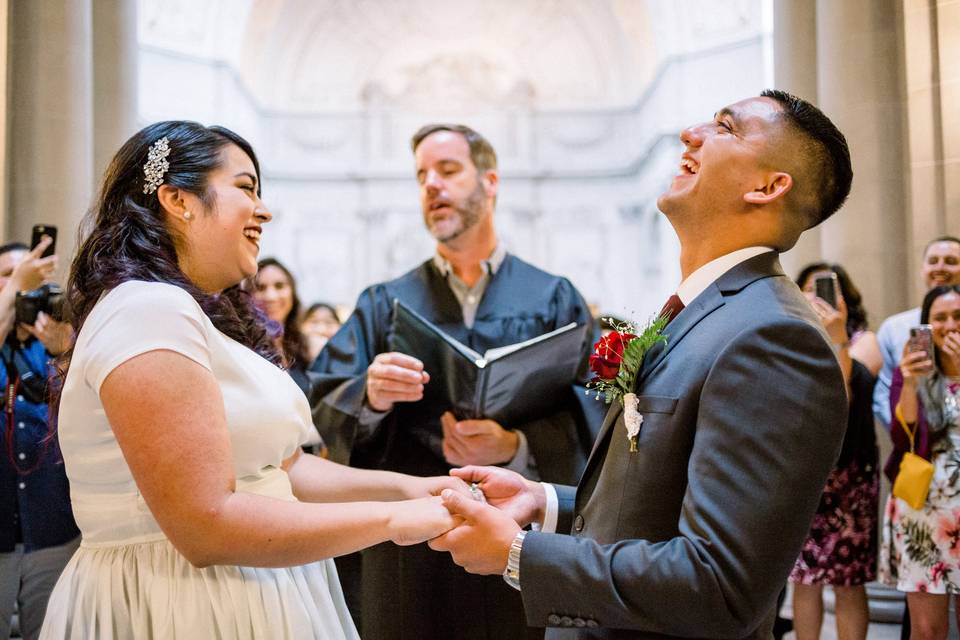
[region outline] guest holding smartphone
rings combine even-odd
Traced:
[[[68,349],[72,326],[40,312],[30,325],[23,323],[24,317],[16,311],[16,293],[39,288],[55,270],[56,256],[49,253],[52,237],[39,237],[32,250],[19,241],[0,245],[0,435],[0,586],[0,638],[9,638],[14,608],[18,606],[20,632],[25,640],[33,640],[39,635],[51,590],[79,543],[79,533],[70,504],[69,488],[56,438],[50,429],[47,384],[51,358]]]
[[[882,579],[907,594],[911,639],[946,638],[949,624],[949,595],[960,592],[960,285],[942,285],[931,289],[923,300],[920,323],[931,327],[932,351],[928,349],[921,330],[903,349],[899,369],[894,372],[891,388],[890,406],[893,417],[891,428],[894,450],[884,472],[894,481],[905,452],[911,450],[910,439],[914,441],[914,453],[932,462],[934,471],[925,502],[921,508],[915,510],[902,499],[890,496],[885,511],[880,567]]]
[[[867,319],[860,294],[844,269],[837,264],[815,263],[804,268],[796,280],[820,318],[837,354],[848,390],[849,411],[846,423],[837,425],[845,434],[839,459],[828,479],[809,533],[789,579],[793,586],[794,629],[798,640],[819,639],[823,616],[822,592],[824,584],[832,586],[836,596],[836,620],[838,637],[846,639],[865,639],[869,622],[865,584],[874,579],[877,554],[877,519],[879,482],[876,445],[871,404],[875,375],[861,359],[861,353],[870,353],[869,344],[876,344],[874,335],[867,330]]]

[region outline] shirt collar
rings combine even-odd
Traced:
[[[694,299],[721,276],[735,266],[751,258],[766,252],[774,250],[768,247],[754,246],[737,250],[717,258],[700,267],[687,277],[677,288],[677,294],[685,306],[689,305]]]
[[[489,257],[481,262],[481,266],[487,274],[496,274],[503,262],[506,256],[506,250],[502,244],[498,243]],[[452,265],[438,251],[433,258],[433,264],[442,276],[446,277],[453,273]]]

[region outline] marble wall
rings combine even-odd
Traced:
[[[718,107],[764,88],[766,38],[760,1],[730,2],[723,12],[709,2],[532,1],[512,4],[506,13],[502,48],[488,46],[497,21],[468,19],[446,11],[424,23],[422,2],[402,3],[410,15],[393,21],[367,16],[371,3],[298,3],[293,12],[289,3],[236,2],[232,13],[213,5],[208,20],[233,27],[226,33],[175,19],[172,3],[141,1],[139,114],[142,123],[171,118],[188,118],[232,127],[253,141],[263,165],[265,197],[276,217],[264,237],[264,252],[288,263],[298,277],[303,298],[350,305],[366,285],[401,274],[430,255],[434,248],[422,225],[408,137],[426,121],[463,121],[489,137],[499,154],[502,183],[496,216],[503,240],[512,251],[542,267],[567,276],[605,313],[643,315],[656,311],[678,282],[676,235],[655,208],[656,198],[676,170],[681,148],[676,134],[687,124],[709,118]],[[400,46],[386,38],[390,29],[415,52],[393,61],[388,53]],[[340,20],[339,48],[315,41],[329,34],[332,21]],[[471,23],[472,46],[457,41],[455,24]],[[425,33],[440,33],[439,44],[423,45]],[[245,14],[250,21],[242,37],[236,34]],[[380,41],[387,52],[367,50],[372,41]],[[350,75],[333,67],[350,64]]]

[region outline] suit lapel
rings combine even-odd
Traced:
[[[690,330],[711,313],[724,304],[724,297],[735,293],[760,278],[784,275],[776,252],[770,251],[753,257],[731,268],[710,285],[676,316],[664,331],[667,338],[666,344],[660,343],[646,355],[634,388],[640,390],[643,382],[675,347]]]
[[[666,343],[660,343],[654,349],[647,353],[634,386],[635,391],[641,388],[644,381],[687,334],[694,327],[702,320],[715,310],[724,304],[723,297],[715,283],[707,287],[691,304],[683,309],[664,330],[664,334],[667,338]]]
[[[588,466],[600,447],[601,443],[605,441],[611,427],[615,424],[623,410],[622,405],[616,401],[611,404],[591,451],[590,458],[588,458]]]
[[[667,338],[666,344],[660,343],[646,354],[634,386],[635,391],[642,391],[644,383],[666,357],[694,327],[714,311],[724,305],[724,296],[736,293],[759,278],[784,275],[776,253],[771,251],[755,256],[732,268],[710,285],[688,306],[677,315],[664,331]],[[605,458],[610,433],[622,414],[622,404],[614,402],[606,415],[579,483],[580,489],[588,485],[588,480]]]

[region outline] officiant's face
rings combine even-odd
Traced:
[[[460,236],[479,222],[488,212],[488,198],[482,178],[472,160],[468,143],[461,134],[449,131],[437,131],[424,138],[417,147],[415,153],[417,177],[420,188],[420,199],[426,227],[438,242],[448,242]]]

